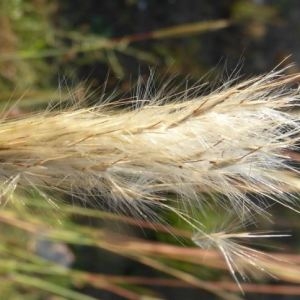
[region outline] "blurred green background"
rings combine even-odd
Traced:
[[[139,77],[145,81],[154,69],[159,86],[169,78],[193,84],[208,74],[212,81],[212,87],[240,75],[250,76],[270,71],[280,63],[283,68],[293,62],[295,64],[285,72],[298,72],[300,62],[300,2],[296,0],[227,0],[221,1],[199,0],[116,0],[107,1],[86,0],[0,0],[0,106],[4,107],[19,100],[11,112],[12,116],[22,115],[28,111],[45,107],[51,101],[70,99],[74,101],[85,96],[91,96],[93,102],[115,93],[117,98],[133,94]],[[119,243],[119,250],[105,244],[105,228],[127,235],[137,236],[150,242],[157,241],[178,245],[178,241],[167,234],[133,226],[114,217],[88,208],[77,209],[67,205],[58,211],[33,194],[22,200],[27,206],[18,204],[18,200],[3,209],[1,218],[0,275],[0,299],[47,299],[51,300],[66,299],[126,299],[156,299],[218,299],[211,293],[191,286],[172,287],[163,285],[159,287],[145,286],[120,278],[116,285],[105,276],[100,278],[90,274],[110,274],[154,278],[161,275],[159,271],[167,267],[163,265],[151,268],[137,262],[150,257],[143,253],[130,260],[112,253],[117,251],[127,253]],[[230,276],[226,273],[174,259],[166,263],[173,270],[194,274],[196,278],[214,282],[230,281]],[[299,299],[300,293],[292,295],[272,295],[258,292],[245,295],[245,299]],[[283,224],[284,228],[299,227],[298,216],[288,214],[280,218],[275,225]],[[299,238],[296,234],[294,239],[289,239],[290,245],[283,245],[287,251],[299,252]],[[166,216],[175,227],[183,229],[181,224],[176,224],[176,216]],[[167,258],[154,256],[158,264],[166,262]],[[46,227],[48,238],[40,238],[39,234],[43,235]],[[215,283],[216,290],[223,290]],[[61,267],[73,265],[73,269]],[[141,294],[145,298],[135,298]],[[51,264],[47,259],[56,262]]]

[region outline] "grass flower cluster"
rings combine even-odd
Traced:
[[[219,250],[230,272],[241,289],[240,280],[246,280],[249,269],[255,268],[266,273],[274,274],[269,266],[270,257],[266,254],[243,244],[243,240],[260,238],[281,237],[286,235],[266,232],[251,232],[247,224],[257,224],[261,217],[272,220],[270,209],[276,203],[287,209],[297,210],[298,173],[293,163],[297,150],[300,130],[298,108],[300,95],[297,86],[299,75],[285,75],[281,72],[273,71],[271,73],[238,83],[230,82],[207,95],[191,97],[184,94],[172,97],[157,96],[152,98],[139,95],[130,108],[122,108],[122,102],[105,102],[91,108],[78,107],[32,114],[12,119],[3,117],[0,126],[1,198],[2,204],[9,202],[18,194],[32,188],[54,205],[60,205],[52,198],[59,192],[81,200],[83,205],[102,205],[119,214],[128,214],[142,221],[161,221],[160,211],[171,211],[184,221],[194,233],[190,238],[201,248]],[[239,225],[232,230],[233,226],[215,219],[214,230],[209,230],[198,216],[214,206],[225,214],[230,214]]]

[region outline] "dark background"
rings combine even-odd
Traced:
[[[119,1],[114,1],[62,1],[57,12],[57,26],[83,32],[87,32],[110,38],[119,37],[149,32],[167,27],[210,20],[226,19],[233,23],[228,28],[191,35],[187,33],[178,38],[167,38],[160,40],[146,40],[132,43],[132,46],[153,55],[154,59],[153,63],[144,62],[135,57],[130,57],[117,53],[117,57],[125,73],[121,79],[135,76],[150,65],[155,67],[159,73],[172,72],[197,79],[213,69],[218,73],[230,75],[237,67],[242,74],[252,75],[270,71],[289,56],[282,66],[292,62],[296,64],[292,71],[297,71],[300,58],[299,43],[300,5],[298,0],[284,1],[228,1],[212,1],[194,0],[180,1],[176,0],[162,1],[133,0]],[[111,65],[94,63],[92,65],[86,63],[79,72],[80,79],[84,79],[91,74],[97,78],[105,77]]]

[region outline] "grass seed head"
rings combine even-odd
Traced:
[[[234,211],[242,221],[245,217],[255,218],[256,214],[267,214],[267,209],[272,201],[292,209],[297,210],[296,198],[292,194],[299,186],[295,170],[290,163],[299,138],[299,116],[298,111],[299,89],[293,86],[299,79],[299,75],[284,75],[280,72],[274,71],[268,74],[244,81],[240,83],[228,84],[207,95],[194,97],[179,97],[180,100],[169,102],[159,91],[158,96],[147,99],[148,92],[143,92],[144,98],[136,99],[133,109],[120,109],[118,104],[104,103],[91,108],[79,108],[28,115],[17,119],[3,120],[0,124],[0,163],[1,199],[9,199],[16,190],[32,188],[46,196],[54,192],[62,192],[90,203],[103,199],[108,207],[118,212],[131,212],[134,216],[146,218],[153,217],[153,208],[170,209],[203,234],[200,221],[194,218],[193,209],[204,209],[212,198],[215,205]],[[233,276],[237,281],[235,257],[243,258],[258,266],[257,252],[238,244],[228,237],[225,227],[222,234],[206,234],[222,253]],[[177,210],[168,199],[171,195],[182,208]]]

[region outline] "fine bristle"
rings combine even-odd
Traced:
[[[273,272],[272,265],[279,265],[282,261],[269,254],[251,247],[254,242],[262,242],[263,239],[286,238],[292,235],[285,233],[277,233],[266,231],[241,231],[245,228],[250,227],[252,222],[256,221],[251,218],[242,222],[236,217],[230,214],[226,215],[224,212],[222,216],[218,216],[217,220],[212,223],[213,228],[205,227],[205,232],[201,231],[197,232],[192,238],[195,244],[203,249],[217,249],[223,257],[228,268],[231,274],[238,286],[241,292],[244,292],[240,281],[249,281],[249,275],[256,276],[266,274],[276,278],[276,274]],[[270,262],[272,263],[270,267]]]

